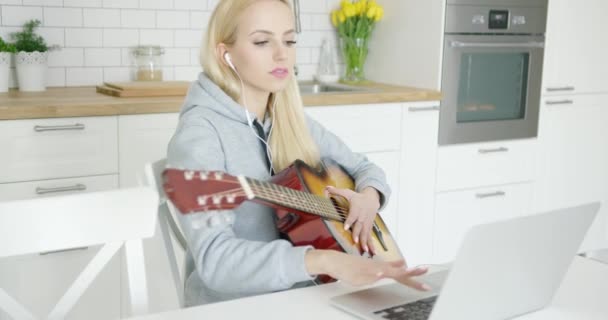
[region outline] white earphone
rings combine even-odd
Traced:
[[[253,127],[253,119],[251,118],[247,108],[246,101],[246,96],[244,93],[244,85],[242,80],[232,61],[229,53],[225,52],[223,56],[226,62],[234,72],[235,72],[241,83],[241,87],[243,94],[243,102],[248,124],[251,129],[256,137],[265,144],[266,148],[266,152],[270,165],[269,172],[271,176],[274,170],[273,166],[271,149],[268,143],[261,137],[258,134]],[[271,139],[270,138],[274,124],[274,107],[276,102],[276,98],[273,102],[272,110],[273,114],[272,118],[271,127],[267,139]]]

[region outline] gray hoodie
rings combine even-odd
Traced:
[[[305,269],[304,254],[312,247],[295,247],[289,242],[281,238],[276,228],[272,209],[256,203],[246,202],[233,211],[235,219],[233,225],[222,225],[210,228],[201,226],[197,221],[198,214],[179,215],[179,222],[189,245],[185,299],[188,306],[220,301],[286,289],[311,283],[312,278]],[[167,159],[169,167],[197,170],[220,170],[232,175],[241,175],[267,181],[270,177],[267,157],[264,146],[249,126],[243,107],[232,99],[204,74],[200,73],[197,81],[193,82],[183,104],[177,129],[169,144]],[[355,179],[357,192],[369,186],[379,191],[383,208],[391,193],[383,171],[360,154],[354,153],[336,136],[310,118],[306,117],[310,132],[319,149],[322,158],[329,158],[341,165]],[[271,124],[270,119],[263,119],[264,136],[268,134]]]

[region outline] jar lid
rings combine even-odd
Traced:
[[[164,54],[164,50],[161,46],[155,45],[141,45],[133,48],[132,52],[136,55],[141,56],[156,56]]]

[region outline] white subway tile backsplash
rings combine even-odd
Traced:
[[[157,23],[157,28],[189,28],[189,20],[190,19],[188,11],[157,11],[157,17],[156,15]]]
[[[84,25],[86,27],[121,27],[120,13],[120,9],[83,9]]]
[[[127,28],[156,28],[156,15],[155,11],[145,10],[121,10],[121,26]]]
[[[139,6],[139,0],[103,0],[102,5],[103,7],[110,8],[138,8]]]
[[[172,9],[173,7],[173,0],[140,0],[139,3],[139,7],[145,9]]]
[[[79,27],[83,25],[83,16],[81,8],[64,8],[44,7],[44,25],[47,26],[70,27]]]
[[[190,15],[190,28],[195,29],[207,29],[210,17],[210,13],[208,12],[191,12]]]
[[[22,26],[26,22],[33,19],[43,20],[43,12],[42,8],[38,7],[16,6],[2,6],[2,26]]]
[[[163,47],[174,47],[174,42],[173,38],[174,30],[163,30],[153,29],[155,30],[142,29],[140,32],[140,45],[159,45]]]
[[[62,87],[66,85],[66,72],[65,68],[48,68],[47,73],[47,86],[52,87]]]
[[[190,58],[191,60],[190,53],[190,49],[186,48],[167,48],[165,52],[163,59],[163,64],[178,66],[187,66],[191,65]]]
[[[203,10],[207,9],[207,1],[205,0],[174,0],[174,8],[176,9],[197,10]]]
[[[51,67],[57,67],[80,66],[84,66],[84,48],[62,48],[61,50],[49,52],[49,56],[48,65]]]
[[[300,7],[300,12],[307,13],[323,13],[327,11],[326,8],[326,2],[324,1],[315,1],[305,0],[303,1],[299,1]]]
[[[54,28],[56,27],[50,28],[42,27],[36,32],[44,38],[48,46],[56,45],[61,47],[65,47],[65,28]]]
[[[84,53],[85,61],[85,66],[115,66],[120,65],[121,61],[121,53],[120,49],[116,48],[87,48]]]
[[[88,86],[101,84],[103,81],[103,68],[66,68],[66,86]]]
[[[103,47],[131,47],[135,46],[139,44],[139,30],[135,29],[103,29]]]
[[[102,7],[102,0],[63,0],[63,6],[66,7],[90,7],[88,8],[95,7]]]
[[[22,5],[22,0],[0,0],[0,5]]]
[[[11,32],[19,31],[23,23],[31,19],[40,19],[43,24],[38,31],[45,39],[47,44],[61,46],[61,50],[51,52],[49,58],[48,86],[76,86],[95,85],[105,81],[128,81],[132,79],[133,61],[131,53],[132,47],[142,44],[162,45],[166,51],[163,57],[163,79],[194,81],[202,69],[199,62],[200,50],[212,11],[220,0],[0,0],[0,36],[8,40]],[[330,23],[329,12],[339,6],[340,0],[301,0],[301,25],[303,32],[297,36],[297,61],[299,69],[299,79],[312,79],[318,64],[320,46],[323,38],[329,38],[337,52],[335,31]],[[18,84],[13,67],[10,74],[12,88]]]
[[[56,6],[60,7],[63,6],[63,0],[23,0],[23,5],[32,6]]]
[[[333,27],[331,23],[331,19],[329,15],[327,14],[313,14],[312,16],[311,14],[312,25],[310,29],[315,30],[329,30]]]
[[[201,67],[195,66],[178,66],[174,67],[174,69],[175,73],[174,80],[191,81],[193,81],[197,79],[198,74],[202,71]]]
[[[200,55],[201,49],[199,48],[191,48],[190,51],[190,65],[200,65]]]
[[[175,30],[175,42],[174,46],[179,48],[180,47],[197,47],[201,46],[203,37],[203,30]]]
[[[131,73],[131,69],[128,67],[108,67],[103,69],[103,82],[118,82],[131,81],[132,78]]]
[[[69,28],[65,30],[65,43],[66,47],[101,47],[102,45],[103,36],[102,29],[85,29]]]

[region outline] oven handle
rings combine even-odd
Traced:
[[[451,47],[460,48],[521,48],[519,47],[527,48],[544,48],[544,42],[523,42],[501,43],[495,43],[475,42],[471,42],[451,41]]]

